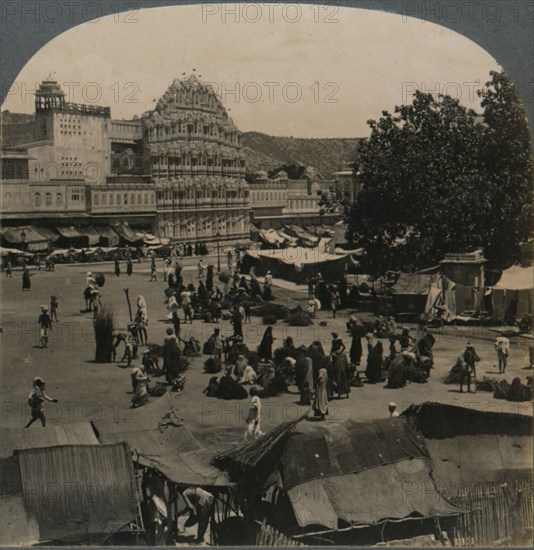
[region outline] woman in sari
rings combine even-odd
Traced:
[[[334,368],[336,383],[336,388],[338,396],[338,399],[340,399],[344,396],[349,397],[350,389],[349,383],[348,362],[347,356],[345,352],[343,352],[336,357],[334,364]]]
[[[366,372],[367,380],[370,383],[379,383],[382,379],[383,353],[383,348],[382,344],[379,340],[373,347],[369,356],[368,361]]]
[[[352,316],[350,324],[350,330],[352,338],[350,350],[350,362],[356,365],[360,365],[362,354],[363,352],[361,340],[362,334],[362,328],[357,318],[353,317]]]
[[[273,326],[268,326],[265,331],[260,344],[258,348],[258,353],[261,359],[265,361],[269,361],[272,360],[272,349],[273,343],[275,339],[273,336]]]
[[[135,382],[135,386],[134,395],[132,399],[132,403],[131,408],[136,408],[141,406],[145,404],[148,398],[148,385],[149,379],[145,372],[141,367],[134,369]]]
[[[328,377],[326,369],[322,368],[319,370],[317,384],[313,406],[314,416],[320,418],[318,419],[323,420],[328,413],[327,385],[328,381]]]
[[[305,357],[303,361],[305,365],[305,374],[303,379],[299,387],[300,391],[300,405],[311,405],[312,401],[313,393],[313,365],[312,361],[310,357]]]
[[[172,328],[168,327],[166,330],[166,336],[164,341],[163,358],[163,369],[165,372],[167,384],[172,384],[173,380],[181,373],[181,351],[179,345],[178,339]]]

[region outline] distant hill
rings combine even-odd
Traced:
[[[243,132],[241,141],[246,157],[247,173],[253,173],[261,170],[269,172],[276,168],[289,163],[300,164],[312,167],[319,171],[324,178],[328,179],[332,173],[341,168],[344,163],[357,160],[358,154],[357,150],[359,141],[363,138],[308,138],[276,137],[258,132]]]
[[[35,121],[35,114],[11,113],[9,110],[1,111],[0,118],[2,124],[29,124]]]
[[[361,138],[307,138],[277,137],[258,132],[243,132],[242,137],[242,144],[245,154],[247,174],[253,174],[259,171],[264,171],[271,173],[286,165],[298,165],[311,167],[318,171],[324,179],[329,179],[333,172],[340,169],[347,162],[355,161],[358,156],[357,148]],[[2,132],[2,146],[11,146],[32,141],[35,118],[32,114],[11,113],[5,110],[0,117]]]

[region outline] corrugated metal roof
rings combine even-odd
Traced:
[[[109,445],[77,445],[24,450],[18,454],[25,508],[28,514],[37,519],[41,541],[82,542],[102,542],[127,524],[136,520],[138,500],[130,451],[126,444]]]
[[[98,445],[99,443],[92,426],[90,422],[80,422],[61,425],[49,425],[43,428],[29,430],[22,428],[0,428],[0,458],[10,457],[15,450],[22,450],[63,445]]]

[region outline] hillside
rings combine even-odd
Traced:
[[[253,173],[261,170],[268,171],[287,163],[297,163],[316,168],[324,178],[329,178],[332,173],[342,167],[344,163],[356,160],[358,155],[357,150],[358,144],[361,138],[308,138],[276,137],[257,132],[243,132],[242,137],[242,144],[246,155],[247,173]]]

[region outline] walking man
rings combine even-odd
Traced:
[[[48,307],[42,304],[41,309],[41,313],[38,319],[38,323],[40,327],[40,338],[41,344],[43,348],[47,348],[48,346],[49,331],[51,330],[52,326],[52,322],[49,314],[48,313]]]
[[[499,374],[504,374],[507,366],[507,361],[509,353],[510,343],[509,339],[502,336],[497,337],[494,345],[497,353],[498,359],[498,364]]]

